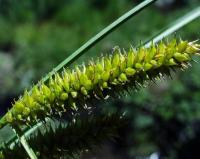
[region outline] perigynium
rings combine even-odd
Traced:
[[[112,54],[100,58],[96,61],[91,61],[86,65],[78,66],[71,70],[65,69],[60,73],[55,73],[55,75],[49,79],[48,83],[42,83],[41,81],[39,85],[34,86],[30,92],[26,91],[24,93],[18,100],[13,103],[13,107],[5,116],[1,121],[0,127],[9,124],[13,126],[17,125],[30,124],[46,118],[47,117],[53,117],[57,115],[61,115],[66,112],[71,113],[77,112],[81,109],[89,109],[86,104],[94,99],[103,100],[127,90],[130,88],[136,88],[141,85],[141,86],[146,82],[153,80],[164,75],[169,75],[171,70],[178,69],[186,69],[193,55],[198,55],[200,51],[200,45],[195,42],[190,42],[173,39],[169,41],[163,41],[157,44],[152,43],[151,47],[148,48],[142,47],[135,49],[132,46],[128,51],[122,50],[118,47],[115,47]]]

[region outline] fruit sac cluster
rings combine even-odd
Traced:
[[[39,85],[33,86],[31,92],[25,91],[22,97],[15,101],[12,108],[0,122],[0,126],[7,124],[13,125],[18,124],[29,124],[35,121],[43,120],[46,117],[50,117],[54,115],[61,115],[65,112],[76,111],[81,108],[88,109],[86,100],[87,101],[94,98],[100,99],[104,99],[117,92],[123,91],[124,88],[136,86],[138,84],[143,84],[143,81],[152,80],[157,77],[168,72],[172,69],[179,68],[185,68],[191,60],[191,56],[197,54],[200,49],[200,45],[195,42],[179,41],[174,39],[170,41],[161,42],[158,44],[152,44],[150,48],[141,47],[137,49],[131,47],[129,51],[122,50],[118,47],[115,47],[112,54],[98,59],[96,62],[92,61],[87,65],[78,66],[71,70],[64,69],[61,74],[55,72],[54,76],[49,79],[48,83],[40,83]]]

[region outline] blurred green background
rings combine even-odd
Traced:
[[[0,112],[2,116],[9,108],[13,99],[18,97],[22,93],[25,88],[29,88],[32,84],[36,82],[90,38],[118,17],[140,2],[140,0],[86,0],[88,1],[79,0],[0,0]],[[105,107],[110,107],[110,109],[125,109],[130,120],[130,125],[122,131],[122,139],[114,144],[108,143],[94,155],[89,154],[83,157],[86,159],[142,159],[147,158],[151,155],[153,159],[175,158],[186,159],[200,157],[198,150],[200,143],[200,76],[199,72],[200,68],[200,64],[193,62],[193,66],[188,70],[184,72],[176,72],[172,74],[173,80],[167,78],[149,86],[137,92],[133,92],[125,98],[110,102],[105,104]],[[110,52],[113,47],[117,45],[121,47],[127,48],[131,45],[136,46],[157,33],[163,28],[196,7],[200,5],[199,0],[159,0],[157,3],[146,9],[119,28],[99,43],[86,54],[78,60],[75,64],[81,64],[83,60],[86,62],[93,57],[99,56]],[[176,36],[189,40],[197,40],[200,36],[200,20],[199,18],[186,26],[176,33]]]

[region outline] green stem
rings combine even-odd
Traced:
[[[23,137],[19,137],[21,138],[19,139],[24,148],[31,159],[37,159],[37,157],[32,149],[29,145],[24,136],[21,136]]]
[[[16,138],[22,145],[30,158],[31,159],[38,159],[32,148],[30,147],[25,137],[26,137],[26,134],[25,134],[21,136],[19,136],[19,133],[14,129],[12,129],[16,135],[17,138]],[[14,143],[13,142],[10,146],[10,149],[13,145],[14,147]]]
[[[149,47],[151,45],[152,41],[155,43],[159,42],[160,41],[164,38],[178,30],[191,22],[196,19],[200,17],[200,7],[198,7],[196,8],[182,17],[177,20],[162,30],[157,34],[152,37],[148,40],[147,41],[144,45],[147,47]]]
[[[42,81],[46,81],[56,72],[60,71],[64,66],[68,66],[72,63],[82,55],[88,50],[94,46],[97,43],[104,38],[113,31],[121,25],[127,21],[132,17],[147,7],[151,4],[157,0],[145,0],[145,1],[141,3],[129,11],[127,12],[112,23],[97,34],[88,41],[73,53],[62,62],[56,67],[47,75],[42,79]]]
[[[28,127],[23,130],[22,131],[24,137],[28,137],[36,130],[41,127],[44,123],[44,121],[40,121],[42,122],[39,122],[35,125],[33,127],[29,128]],[[13,142],[12,140],[10,141],[6,144],[10,145],[10,148],[13,148],[15,146],[15,142]],[[50,118],[46,118],[45,121],[45,123],[50,122]],[[18,132],[17,134],[15,130],[15,134],[19,135],[18,134]],[[16,136],[15,135],[15,140],[17,140]]]

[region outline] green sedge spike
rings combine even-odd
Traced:
[[[90,61],[88,65],[77,66],[72,70],[64,70],[61,74],[56,73],[46,84],[42,83],[38,86],[34,86],[31,93],[25,91],[23,96],[13,104],[13,108],[8,112],[0,123],[1,127],[8,123],[13,126],[23,124],[30,124],[34,121],[42,120],[46,117],[52,117],[55,115],[60,115],[64,112],[72,112],[77,111],[80,109],[88,109],[84,107],[90,99],[106,99],[109,97],[133,87],[139,85],[143,85],[143,82],[147,80],[153,80],[159,77],[163,74],[169,74],[171,70],[178,68],[185,69],[191,60],[191,56],[199,54],[200,50],[200,45],[196,42],[178,41],[174,39],[168,42],[161,42],[158,44],[153,44],[148,48],[143,47],[136,49],[131,47],[128,52],[124,51],[122,52],[118,46],[114,48],[113,54],[98,59],[97,62]]]

